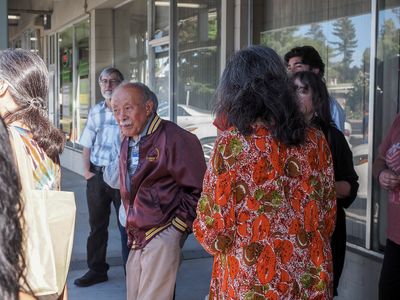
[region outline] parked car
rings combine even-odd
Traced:
[[[204,155],[207,165],[209,160],[214,146],[215,140],[217,136],[217,130],[215,126],[211,123],[199,123],[199,124],[192,126],[186,127],[185,129],[192,133],[196,135],[201,143],[204,154]]]
[[[177,124],[183,128],[189,127],[190,126],[194,126],[200,123],[212,123],[213,119],[210,111],[200,109],[195,107],[182,104],[177,104]],[[164,102],[159,105],[158,111],[158,115],[162,118],[167,118],[169,115],[169,107],[168,103]]]
[[[210,112],[205,110],[182,104],[177,104],[177,124],[183,128],[196,135],[200,142],[202,146],[206,162],[208,163],[214,144],[215,140],[217,136],[217,131],[216,127],[212,124],[213,118]],[[158,115],[162,118],[168,117],[169,113],[169,104],[166,102],[161,102],[158,108]]]

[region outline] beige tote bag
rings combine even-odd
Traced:
[[[46,190],[38,190],[34,189],[34,182],[31,164],[23,142],[19,134],[14,127],[10,127],[11,139],[13,145],[21,180],[22,188],[23,211],[24,221],[23,227],[25,240],[26,277],[27,281],[35,296],[41,296],[53,294],[61,294],[65,285],[71,257],[74,233],[76,209],[74,193],[70,192]]]

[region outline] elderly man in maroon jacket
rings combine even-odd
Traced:
[[[114,92],[112,99],[112,109],[124,137],[120,149],[119,175],[121,196],[127,214],[126,227],[128,234],[128,243],[131,248],[126,267],[127,277],[127,299],[172,299],[177,272],[180,260],[181,242],[191,230],[196,213],[196,206],[202,190],[202,183],[206,166],[201,146],[196,136],[184,130],[172,122],[161,119],[156,112],[158,104],[157,97],[148,87],[140,83],[122,83]]]

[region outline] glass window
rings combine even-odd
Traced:
[[[151,1],[152,8],[151,8],[154,14],[149,22],[150,26],[148,29],[152,38],[149,42],[149,54],[150,58],[149,62],[150,70],[154,70],[149,72],[149,85],[157,95],[159,100],[159,111],[163,112],[162,117],[171,121],[172,117],[170,108],[172,100],[170,90],[170,77],[171,75],[170,62],[170,1]]]
[[[161,118],[172,119],[170,108],[176,105],[177,123],[184,128],[194,133],[199,138],[208,157],[216,136],[216,129],[212,124],[211,110],[213,106],[213,95],[219,80],[220,10],[220,1],[216,0],[204,1],[177,1],[174,11],[174,16],[170,16],[170,1],[158,1],[151,0],[130,2],[115,10],[115,58],[116,66],[132,81],[139,81],[145,83],[157,94],[159,101],[158,112]],[[170,62],[170,43],[174,43],[177,50],[177,61],[176,66],[172,66]],[[172,21],[176,29],[177,39],[171,42],[170,29]],[[170,90],[172,76],[177,78],[174,91]]]
[[[36,31],[32,30],[27,33],[28,43],[28,48],[31,51],[40,55],[39,50],[39,39],[40,35],[38,30]]]
[[[353,153],[356,172],[358,173],[360,186],[357,198],[350,208],[346,209],[348,241],[361,246],[365,246],[367,219],[366,221],[368,170],[368,120],[369,88],[370,80],[369,76],[370,52],[371,1],[367,0],[352,2],[342,0],[336,1],[322,1],[300,0],[296,1],[262,0],[253,0],[253,15],[254,24],[253,33],[253,43],[266,45],[274,49],[282,56],[295,46],[310,45],[318,50],[325,63],[325,76],[330,95],[335,98],[346,112],[345,130],[344,134]]]
[[[156,39],[169,36],[169,11],[170,1],[168,0],[157,0],[159,1],[154,1],[154,8],[155,13],[154,20],[154,29],[152,33],[152,39]]]
[[[162,118],[170,119],[169,102],[169,39],[169,1],[135,1],[127,4],[115,10],[115,56],[116,66],[123,74],[128,76],[127,79],[134,82],[137,81],[147,84],[156,94],[159,100],[159,113]],[[149,41],[149,31],[152,38]],[[149,17],[151,21],[147,22]]]
[[[79,139],[86,123],[87,118],[90,106],[90,92],[89,69],[89,19],[75,26],[75,36],[77,53],[76,58],[76,75],[77,80],[76,84],[77,90],[76,109],[75,114],[76,134],[76,141]]]
[[[399,77],[400,63],[400,0],[394,1],[378,1],[378,16],[377,47],[376,72],[376,80],[374,116],[374,154],[377,155],[377,150],[380,143],[387,133],[396,115],[399,111],[400,103]],[[388,197],[387,192],[380,188],[375,179],[373,182],[373,217],[373,231],[374,235],[373,246],[374,250],[382,250],[386,242],[387,201]]]
[[[59,95],[58,99],[59,103],[59,125],[61,130],[66,133],[67,141],[67,145],[73,147],[78,147],[77,143],[85,125],[90,105],[89,61],[89,19],[66,29],[58,34],[60,76]]]
[[[177,1],[177,33],[178,37],[177,46],[177,72],[176,93],[178,109],[177,120],[178,125],[190,131],[198,137],[203,147],[206,159],[208,160],[217,132],[215,126],[212,125],[213,117],[211,112],[214,104],[214,99],[213,95],[218,84],[220,72],[220,13],[221,6],[220,1],[215,0],[203,1],[185,1]]]
[[[59,34],[59,41],[60,73],[59,71],[60,77],[59,104],[59,116],[60,114],[59,123],[60,129],[65,133],[67,138],[67,142],[71,141],[72,130],[73,124],[72,120],[73,112],[73,65],[72,61],[73,57],[73,27],[67,29]],[[70,142],[69,145],[73,145]]]
[[[120,70],[127,80],[148,83],[148,59],[147,48],[148,44],[147,27],[147,5],[146,1],[133,1],[119,8],[114,11],[114,22],[115,26],[114,35],[115,66]]]

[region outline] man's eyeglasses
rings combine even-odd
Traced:
[[[105,79],[101,79],[100,81],[99,79],[99,84],[103,86],[107,86],[109,84],[113,86],[114,86],[120,83],[120,81],[115,79],[109,79],[111,80]]]

